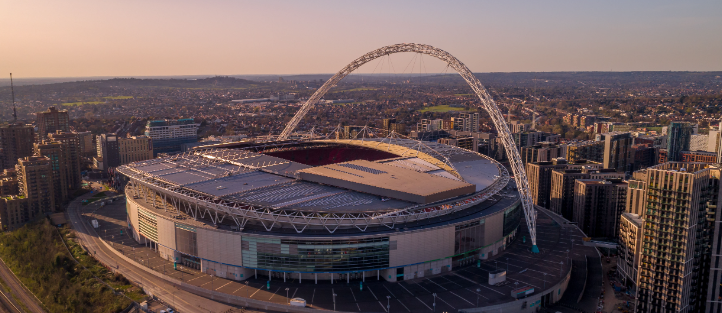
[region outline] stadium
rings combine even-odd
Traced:
[[[295,278],[301,281],[382,279],[392,282],[430,276],[497,255],[517,236],[523,214],[519,194],[506,169],[499,163],[479,153],[437,143],[389,137],[383,138],[304,140],[288,140],[264,143],[236,143],[219,147],[207,147],[182,154],[124,165],[116,169],[116,184],[127,196],[128,227],[135,240],[153,247],[163,258],[216,276],[234,280],[244,280],[251,277]]]

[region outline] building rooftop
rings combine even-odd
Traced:
[[[428,203],[471,193],[476,191],[476,186],[471,184],[436,175],[424,173],[396,166],[362,160],[340,163],[306,169],[299,171],[300,179],[360,191],[418,203]]]

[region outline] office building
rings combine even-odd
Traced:
[[[566,146],[544,141],[545,142],[539,142],[532,146],[522,147],[520,152],[523,164],[534,162],[546,162],[551,161],[556,158],[565,158]]]
[[[181,151],[181,145],[184,143],[198,142],[197,134],[200,124],[195,122],[193,118],[187,118],[185,119],[171,120],[167,119],[163,120],[155,120],[147,122],[145,135],[152,138],[154,155],[160,153],[177,152]]]
[[[667,161],[680,161],[681,157],[682,151],[690,151],[691,137],[694,133],[694,126],[687,122],[671,122],[667,130],[668,135],[667,146]]]
[[[58,110],[54,107],[51,107],[46,111],[36,113],[36,122],[38,129],[38,141],[40,141],[44,138],[46,138],[48,133],[54,133],[57,131],[70,132],[69,116],[67,110]]]
[[[65,155],[65,159],[67,160],[65,173],[68,189],[73,190],[81,189],[82,180],[81,173],[81,156],[80,139],[76,133],[67,133],[58,131],[55,133],[48,134],[49,140],[59,142],[64,144],[62,148]]]
[[[581,142],[567,143],[567,150],[565,154],[569,162],[576,162],[579,160],[586,160],[598,162],[603,162],[604,158],[604,151],[605,143],[602,141],[585,141]]]
[[[130,136],[125,138],[117,138],[118,148],[117,150],[119,154],[118,158],[121,165],[139,161],[147,160],[153,158],[153,153],[152,138],[145,136]]]
[[[630,133],[616,132],[609,132],[611,133],[597,134],[596,137],[596,141],[604,142],[604,149],[603,164],[604,168],[610,168],[620,172],[625,172],[629,171],[629,167],[631,155],[631,148],[633,139]]]
[[[573,220],[585,234],[590,237],[616,238],[617,234],[620,215],[625,211],[627,184],[620,179],[580,179],[575,182],[573,213]]]
[[[45,141],[35,144],[35,155],[46,157],[50,160],[52,175],[47,177],[52,178],[52,187],[54,188],[55,204],[58,207],[68,199],[68,177],[67,173],[69,165],[69,157],[63,143],[54,141]]]
[[[0,126],[0,169],[14,168],[19,158],[33,155],[34,131],[33,125],[15,124]]]
[[[53,212],[56,208],[55,191],[52,178],[53,174],[51,166],[51,161],[48,157],[32,156],[19,159],[17,164],[15,170],[19,187],[19,194],[15,195],[0,197],[0,225],[3,230],[13,230],[18,228],[28,222],[40,217],[46,213]]]
[[[573,220],[573,211],[574,199],[575,181],[581,179],[624,179],[624,173],[619,173],[612,169],[600,169],[598,164],[590,164],[570,169],[556,169],[552,171],[551,178],[550,210],[555,213],[561,215],[568,220]]]
[[[719,303],[708,303],[708,282],[715,279],[714,275],[709,275],[712,235],[720,232],[714,221],[719,215],[718,197],[720,190],[719,178],[720,170],[719,166],[701,163],[668,162],[635,172],[629,183],[627,202],[627,212],[639,216],[634,223],[642,231],[636,231],[638,238],[632,238],[628,235],[635,232],[625,232],[625,247],[631,242],[638,242],[642,246],[636,251],[630,248],[625,250],[625,258],[636,260],[636,278],[633,270],[627,269],[620,273],[627,282],[636,280],[637,290],[637,312],[716,312],[719,308]],[[629,253],[637,253],[633,257],[629,258]],[[677,132],[671,126],[670,133]],[[718,283],[712,289],[719,289]],[[619,260],[620,264],[629,261]]]
[[[94,163],[102,166],[99,170],[106,170],[109,168],[113,168],[121,165],[120,158],[118,136],[112,133],[110,134],[101,134],[96,137],[97,153],[97,157],[102,159],[95,159],[101,162],[94,161]]]

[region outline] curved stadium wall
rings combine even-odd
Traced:
[[[465,210],[468,214],[430,221],[419,226],[405,225],[385,231],[315,235],[295,234],[270,231],[230,231],[217,228],[201,219],[197,220],[186,218],[152,204],[130,193],[133,187],[129,186],[126,190],[129,227],[135,240],[155,247],[163,258],[224,278],[242,280],[254,275],[308,279],[350,279],[382,277],[389,281],[418,278],[447,271],[454,267],[487,258],[500,252],[516,236],[522,213],[518,198],[501,200],[490,205],[485,202]]]

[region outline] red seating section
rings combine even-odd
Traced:
[[[325,147],[301,148],[297,150],[292,150],[269,152],[263,154],[265,154],[277,157],[311,166],[320,166],[356,160],[362,160],[373,161],[398,157],[397,155],[383,151],[369,149],[361,147],[347,146],[345,147]]]

